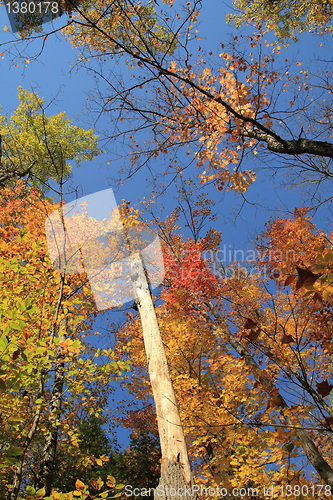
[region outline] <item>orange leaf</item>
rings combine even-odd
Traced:
[[[292,276],[287,276],[289,277],[285,280],[284,285],[284,286],[288,286],[288,285],[293,282],[296,277],[295,275],[290,275]]]
[[[93,477],[90,481],[94,488],[96,489],[98,488],[98,484],[96,480],[95,480]]]
[[[78,479],[77,478],[75,485],[76,489],[79,490],[83,490],[85,488],[85,484],[81,481]]]

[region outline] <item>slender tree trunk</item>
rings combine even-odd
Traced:
[[[267,377],[257,364],[248,349],[244,346],[228,332],[227,334],[230,344],[245,361],[248,366],[252,367],[253,372],[261,384],[266,393],[270,396],[273,394],[278,398],[278,404],[277,406],[280,410],[287,423],[291,428],[295,427],[295,423],[289,416],[285,414],[283,410],[289,408],[287,404],[272,382]],[[309,461],[322,479],[326,482],[325,483],[333,488],[333,470],[323,457],[315,444],[310,437],[307,431],[302,428],[300,423],[300,426],[296,428],[296,433],[298,438],[302,444],[303,449]],[[208,305],[211,311],[219,324],[221,325],[221,318],[211,301]]]
[[[43,450],[37,482],[37,489],[45,487],[45,495],[48,496],[51,494],[52,486],[52,481],[54,465],[54,461],[57,448],[58,432],[59,427],[56,421],[60,418],[65,375],[64,372],[64,359],[65,357],[62,346],[59,345],[57,351],[55,361],[55,370],[52,394],[50,402],[50,406],[49,423],[50,427],[49,432],[46,438]],[[66,320],[63,320],[59,328],[67,328]],[[64,334],[62,340],[66,339]]]
[[[137,303],[142,325],[144,343],[147,357],[148,371],[151,383],[156,410],[162,457],[161,476],[159,486],[155,493],[155,498],[162,499],[178,500],[191,496],[193,483],[184,434],[168,366],[167,360],[145,271],[141,258],[134,258],[131,269],[131,279],[137,295]]]
[[[28,433],[24,447],[24,453],[20,456],[19,465],[14,468],[14,476],[13,485],[7,496],[7,500],[17,500],[20,490],[23,477],[24,466],[25,462],[25,457],[29,447],[35,435],[39,422],[41,414],[41,409],[42,408],[38,407],[35,413],[32,424]],[[38,390],[37,398],[41,398],[44,393],[44,383],[45,373],[42,373],[41,375],[39,391]]]

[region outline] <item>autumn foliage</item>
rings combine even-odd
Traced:
[[[271,220],[256,249],[256,257],[250,270],[240,267],[212,273],[213,254],[218,251],[219,239],[211,232],[196,242],[184,239],[171,229],[170,219],[164,230],[169,229],[169,244],[165,246],[166,279],[157,313],[194,470],[197,483],[232,488],[241,484],[250,487],[293,484],[310,486],[322,481],[305,457],[300,428],[316,446],[321,457],[332,465],[331,444],[333,413],[329,395],[333,387],[331,359],[332,353],[332,334],[330,296],[323,297],[324,290],[328,288],[330,260],[331,245],[327,236],[316,228],[304,209],[296,210],[294,218]],[[149,402],[150,389],[145,370],[145,358],[138,319],[130,315],[126,327],[119,332],[120,343],[130,347],[137,375],[130,387],[131,393],[142,401]],[[176,209],[172,219],[175,226],[179,213]],[[319,280],[309,279],[314,269]]]
[[[41,197],[37,191],[28,187],[22,182],[15,187],[3,188],[0,198],[0,220],[1,242],[0,256],[2,301],[1,312],[2,333],[0,339],[1,370],[0,375],[1,405],[0,462],[1,498],[22,491],[23,485],[29,485],[26,498],[44,498],[43,473],[39,469],[43,459],[43,453],[52,453],[48,448],[56,432],[58,450],[63,448],[73,455],[82,468],[103,465],[104,458],[79,453],[77,423],[84,416],[104,414],[107,395],[110,391],[110,376],[119,377],[123,370],[128,371],[128,363],[116,362],[111,349],[99,350],[88,343],[86,337],[91,332],[96,313],[90,288],[84,275],[72,275],[66,279],[54,269],[49,259],[45,235],[45,222],[47,215],[57,207]],[[89,497],[88,488],[81,482],[78,488],[88,492],[83,498]],[[55,492],[51,498],[72,498]],[[101,498],[97,494],[88,498]]]
[[[71,19],[63,25],[62,34],[79,51],[77,63],[92,70],[98,86],[91,107],[115,126],[106,139],[114,144],[119,138],[127,156],[115,177],[120,184],[147,166],[153,187],[146,207],[153,211],[157,193],[162,196],[177,183],[182,186],[187,211],[180,204],[169,217],[152,219],[163,244],[166,275],[162,286],[153,297],[145,287],[146,312],[138,301],[127,314],[125,324],[109,327],[117,336],[117,348],[100,350],[88,343],[87,335],[94,332],[95,307],[86,274],[66,274],[59,263],[58,271],[47,254],[44,224],[49,213],[60,207],[40,197],[50,179],[61,184],[71,175],[68,160],[93,159],[99,153],[94,132],[76,128],[64,115],[45,118],[43,99],[20,89],[20,106],[11,121],[1,116],[0,130],[5,145],[1,154],[0,243],[1,316],[3,331],[0,338],[1,444],[0,472],[3,483],[1,494],[9,500],[40,498],[60,499],[113,497],[117,488],[114,477],[92,479],[93,490],[78,477],[73,492],[52,491],[53,460],[58,452],[77,462],[76,472],[104,466],[109,457],[81,452],[78,425],[81,415],[107,418],[110,378],[119,379],[132,361],[135,370],[130,383],[123,382],[139,405],[117,418],[137,435],[147,427],[156,433],[156,422],[147,362],[161,332],[160,354],[165,351],[197,485],[258,488],[258,498],[265,498],[264,488],[274,486],[276,497],[282,500],[287,485],[307,491],[298,496],[313,499],[321,497],[314,485],[325,485],[324,495],[333,488],[332,426],[332,364],[333,236],[315,225],[310,210],[331,202],[331,188],[325,193],[325,184],[332,181],[332,67],[326,51],[332,32],[331,1],[234,0],[234,7],[241,10],[228,18],[238,26],[248,24],[245,32],[220,41],[219,50],[203,50],[198,22],[202,9],[198,0],[179,5],[172,0],[142,2],[123,0],[73,3],[66,0],[61,8]],[[187,197],[195,185],[215,188],[220,195],[230,190],[243,201],[264,166],[272,177],[283,172],[283,182],[300,185],[304,196],[309,195],[313,207],[295,209],[294,216],[270,218],[262,235],[257,238],[251,263],[229,266],[218,258],[223,235],[213,228],[200,237],[205,222],[213,220],[208,201],[200,194],[195,205]],[[303,32],[318,32],[316,71],[310,59],[291,58],[282,46]],[[126,229],[146,228],[140,213],[125,203],[120,210]],[[149,345],[150,325],[142,326],[148,309],[156,340]],[[187,237],[178,226],[182,213],[193,236]],[[157,419],[170,427],[169,414],[157,411]],[[108,236],[108,244],[117,254],[119,239]],[[134,284],[128,272],[123,290]],[[168,439],[169,451],[182,440]],[[100,285],[101,294],[115,291]],[[165,376],[169,375],[167,363],[161,363]],[[160,382],[155,357],[155,382]],[[94,250],[96,237],[87,242]],[[90,226],[93,237],[99,228]],[[17,178],[24,178],[27,182],[16,184]],[[97,260],[106,255],[94,253]]]

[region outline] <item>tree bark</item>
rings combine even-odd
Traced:
[[[162,498],[180,500],[191,495],[193,482],[184,434],[174,391],[170,375],[165,352],[152,299],[144,267],[141,259],[138,255],[133,261],[131,268],[131,278],[137,297],[136,301],[141,320],[149,374],[156,410],[162,456],[161,475],[159,486],[155,492],[155,498]],[[175,488],[176,492],[170,496],[170,488]]]
[[[300,138],[295,140],[278,140],[276,136],[260,130],[254,126],[252,130],[240,132],[242,136],[256,139],[258,141],[266,143],[269,150],[280,154],[297,155],[308,154],[318,156],[333,158],[333,144],[328,142]]]
[[[57,421],[61,413],[61,407],[63,392],[65,375],[64,372],[64,360],[65,356],[62,346],[59,345],[55,361],[55,370],[52,394],[50,404],[50,410],[49,421],[50,427],[49,432],[46,438],[43,450],[37,482],[37,489],[45,487],[45,495],[48,496],[51,494],[54,463],[55,456],[57,448],[58,434],[59,427]],[[66,320],[61,321],[60,328],[67,328]],[[65,340],[65,335],[63,335],[61,340]]]
[[[35,413],[32,424],[31,426],[24,445],[24,451],[19,460],[19,465],[14,468],[14,478],[12,487],[7,496],[7,500],[17,500],[20,490],[22,482],[25,459],[26,454],[31,443],[35,435],[39,422],[41,415],[41,407],[38,407]],[[39,390],[37,395],[37,399],[42,397],[44,394],[44,383],[45,373],[42,372],[40,381],[40,385]]]

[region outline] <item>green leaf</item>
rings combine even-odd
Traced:
[[[32,299],[30,298],[26,298],[24,302],[25,303],[25,307],[27,308],[31,305]]]
[[[9,465],[13,465],[18,466],[19,465],[19,461],[16,458],[12,457],[4,456],[4,458],[5,462],[11,464]]]
[[[333,258],[333,252],[328,252],[325,256],[324,258],[325,262],[330,262]]]
[[[293,443],[289,443],[284,446],[285,452],[286,450],[289,454],[294,448],[294,444]]]
[[[12,323],[11,325],[12,329],[19,331],[21,331],[22,328],[21,327],[18,323]]]
[[[20,312],[24,312],[26,308],[23,302],[19,301],[18,301],[16,305],[17,308]]]
[[[26,492],[31,495],[35,495],[36,491],[32,486],[27,486],[26,488]]]
[[[8,418],[8,422],[21,422],[22,420],[23,419],[13,416],[12,416]]]
[[[14,447],[10,449],[6,452],[7,455],[12,457],[22,455],[24,448],[20,447]]]
[[[8,343],[7,339],[5,335],[2,335],[0,339],[0,351],[5,351],[8,345]]]
[[[16,319],[17,315],[17,310],[13,309],[14,310],[8,311],[8,314],[11,319]]]

